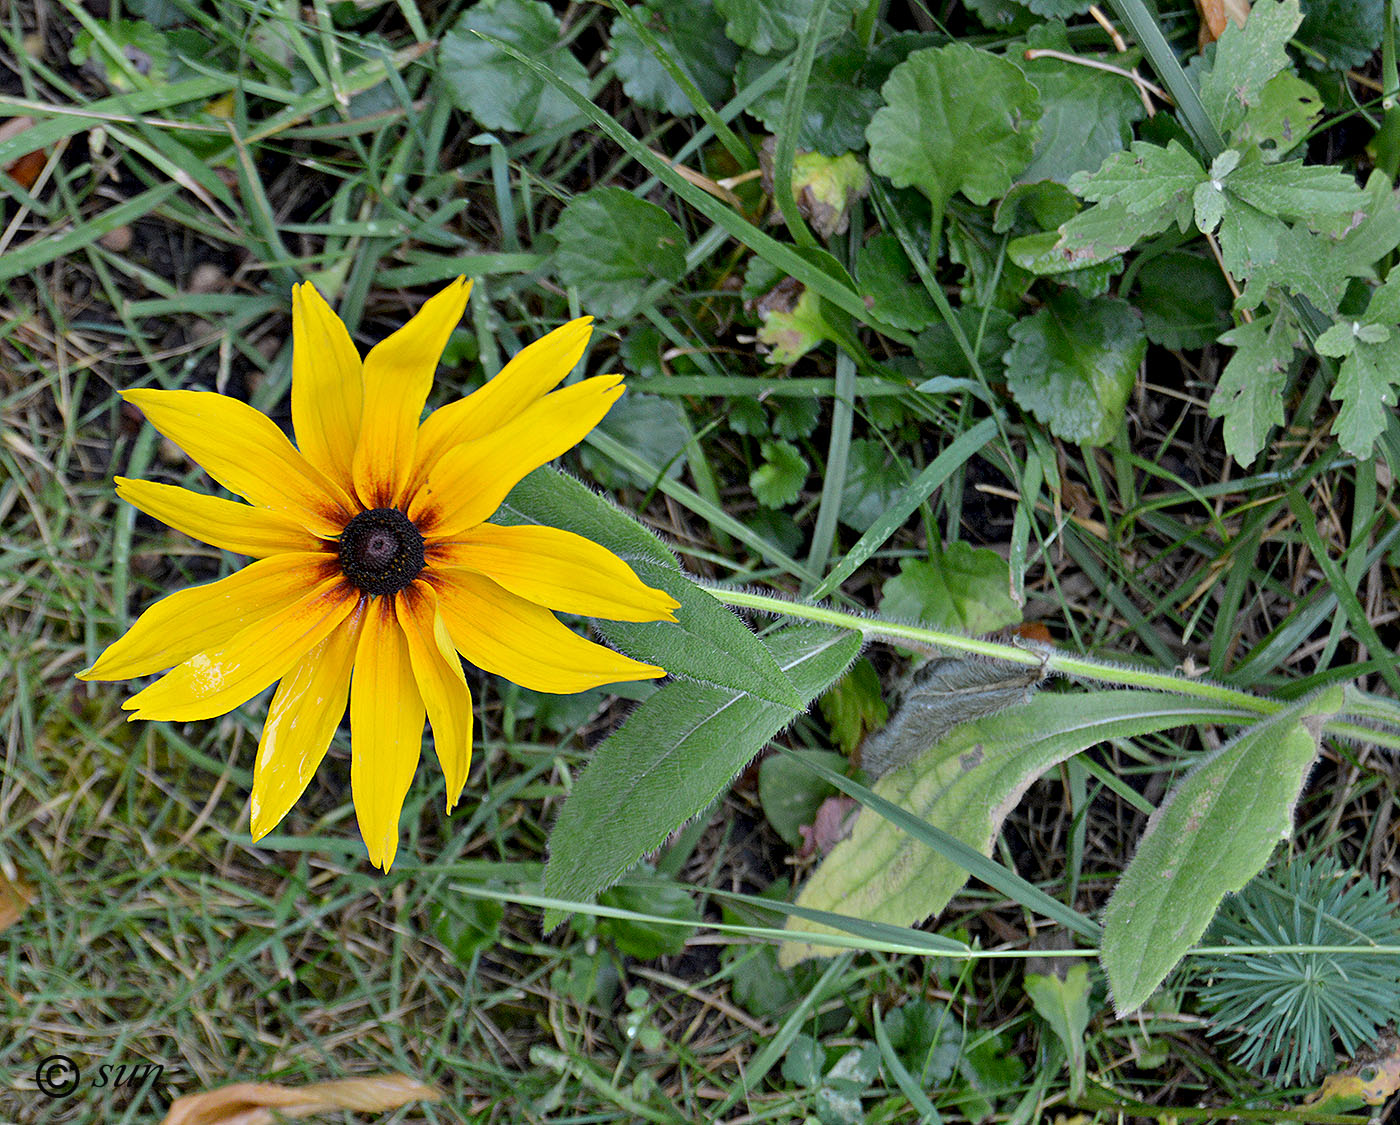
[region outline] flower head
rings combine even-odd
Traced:
[[[591,331],[590,318],[576,319],[525,348],[481,389],[420,419],[441,353],[465,309],[470,285],[460,278],[426,302],[412,319],[361,359],[344,325],[309,282],[293,289],[292,444],[271,420],[239,400],[212,392],[139,390],[123,393],[156,428],[247,504],[148,481],[117,478],[117,493],[140,510],[200,540],[257,560],[227,578],[172,594],[150,607],[80,678],[113,681],[171,669],[123,704],[133,719],[188,721],[223,715],[279,680],[256,754],[250,825],[255,840],[270,832],[305,790],[349,704],[352,742],[351,784],[357,819],[372,862],[387,871],[396,853],[400,812],[419,758],[425,715],[431,726],[451,811],[465,786],[472,750],[472,704],[459,657],[540,692],[570,693],[617,681],[658,677],[665,672],[583,639],[558,622],[551,610],[625,621],[673,620],[674,599],[642,583],[619,557],[562,529],[486,523],[520,478],[568,450],[599,422],[624,389],[619,375],[604,375],[554,389],[579,360]]]

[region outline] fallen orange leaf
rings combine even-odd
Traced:
[[[1202,17],[1199,39],[1201,46],[1219,39],[1227,25],[1227,21],[1231,19],[1239,26],[1243,26],[1249,12],[1249,0],[1196,0],[1196,5]]]
[[[0,873],[0,932],[16,923],[35,897],[33,891],[21,882],[10,880]]]
[[[401,1075],[390,1074],[323,1082],[300,1087],[292,1087],[269,1083],[237,1083],[204,1093],[179,1097],[171,1106],[161,1125],[274,1125],[277,1120],[308,1117],[332,1111],[373,1112],[388,1111],[413,1100],[440,1101],[443,1095],[436,1088]]]
[[[5,167],[4,172],[27,191],[34,186],[47,161],[47,154],[42,148],[22,155]],[[0,127],[0,142],[9,140],[34,127],[35,119],[25,116],[8,119]]]

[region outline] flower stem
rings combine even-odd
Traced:
[[[1021,665],[1041,665],[1045,671],[1075,679],[1161,691],[1206,700],[1218,705],[1264,716],[1273,715],[1289,704],[1201,679],[1093,659],[1061,651],[1053,646],[1034,643],[1011,644],[888,621],[745,590],[705,587],[710,594],[725,604],[810,621],[859,632],[866,639],[899,643],[910,647],[971,653]],[[1400,750],[1400,732],[1385,731],[1335,718],[1324,727],[1330,734]],[[1374,707],[1367,709],[1367,717],[1400,726],[1400,709],[1388,705],[1389,715],[1383,720]]]

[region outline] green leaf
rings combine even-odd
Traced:
[[[1148,347],[1140,314],[1125,301],[1112,298],[1086,299],[1070,290],[1055,295],[1036,313],[1017,322],[1010,330],[1014,342],[1007,356],[1007,381],[1015,400],[1063,440],[1093,445],[1110,442],[1123,422],[1127,400]]]
[[[1024,706],[957,727],[907,767],[885,775],[873,787],[873,791],[989,857],[1001,824],[1033,781],[1054,766],[1100,741],[1131,737],[1199,722],[1230,721],[1216,709],[1156,692],[1129,690],[1065,694],[1042,693]],[[799,905],[897,925],[914,925],[941,911],[968,879],[968,871],[908,835],[868,807],[862,811],[851,834],[824,859],[796,899]],[[830,955],[838,950],[794,943],[783,946],[779,962],[787,966],[810,955]],[[821,929],[820,924],[794,918],[788,928]]]
[[[1081,210],[1078,201],[1064,184],[1048,180],[1017,183],[996,206],[993,229],[997,233],[1013,232],[1017,234],[1034,233],[1057,227],[1073,218]]]
[[[663,209],[620,188],[605,187],[578,194],[567,204],[553,231],[559,245],[554,258],[557,272],[564,284],[578,286],[581,304],[598,315],[623,317],[635,310],[643,298],[645,288],[654,281],[677,282],[685,272],[685,238],[678,225]]]
[[[640,10],[661,50],[680,67],[712,105],[723,100],[730,90],[740,53],[724,34],[723,23],[710,0],[651,0]],[[628,20],[620,17],[612,22],[610,48],[613,65],[627,95],[642,106],[679,116],[695,112],[688,98]]]
[[[1070,1071],[1070,1096],[1072,1100],[1082,1096],[1085,1084],[1087,1063],[1084,1039],[1090,1013],[1089,1004],[1091,988],[1087,965],[1078,961],[1068,968],[1063,979],[1053,974],[1027,973],[1025,980],[1025,990],[1036,1011],[1065,1048]]]
[[[917,758],[955,727],[1029,702],[1045,674],[1042,667],[967,656],[949,656],[930,659],[914,668],[899,684],[897,705],[888,723],[861,746],[861,765],[869,777],[877,779]]]
[[[819,698],[818,705],[830,728],[834,740],[847,755],[852,754],[868,732],[882,726],[888,718],[888,707],[884,699],[878,674],[868,659],[862,657],[836,684]],[[845,763],[836,763],[832,768],[840,770]],[[789,760],[784,756],[769,761]]]
[[[869,239],[859,252],[856,263],[856,273],[861,292],[870,300],[872,311],[883,321],[896,327],[918,331],[940,321],[937,307],[921,283],[895,235],[883,232]]]
[[[810,437],[815,430],[821,416],[821,402],[816,397],[808,398],[786,397],[779,400],[773,420],[772,429],[774,434],[780,437],[794,439]]]
[[[1278,268],[1280,262],[1279,245],[1288,228],[1277,219],[1237,200],[1226,208],[1221,223],[1219,238],[1222,256],[1227,272],[1238,278],[1249,278]],[[1254,307],[1263,299],[1261,295],[1248,307]]]
[[[1317,91],[1308,83],[1290,72],[1283,72],[1265,84],[1255,105],[1250,107],[1241,126],[1235,130],[1232,139],[1236,144],[1257,146],[1265,159],[1275,160],[1284,157],[1304,141],[1321,116],[1323,107]]]
[[[822,46],[813,63],[797,120],[796,148],[832,155],[861,150],[866,146],[865,130],[880,103],[879,88],[893,65],[878,66],[872,53],[848,32],[839,38]],[[782,127],[786,87],[780,82],[748,105],[748,111],[772,133]],[[754,84],[773,66],[784,65],[786,61],[745,52],[740,59],[735,82],[741,90]]]
[[[1262,448],[1271,428],[1284,422],[1284,392],[1294,353],[1297,331],[1290,316],[1282,311],[1274,318],[1262,317],[1243,324],[1220,337],[1220,342],[1236,349],[1223,371],[1208,406],[1208,416],[1223,418],[1226,449],[1239,464],[1246,467],[1252,464]]]
[[[901,560],[900,573],[885,582],[880,601],[881,613],[897,619],[913,620],[935,629],[949,629],[974,634],[990,632],[1021,620],[1020,609],[1011,598],[1008,564],[996,552],[986,548],[975,548],[961,540],[945,545],[936,561]]]
[[[801,697],[779,668],[767,647],[729,610],[679,571],[640,559],[632,564],[639,578],[647,584],[664,590],[682,604],[674,612],[678,622],[597,622],[597,628],[616,646],[638,659],[664,667],[669,675],[693,680],[735,692],[750,694],[775,704],[796,709],[804,704]]]
[[[643,960],[681,953],[702,919],[689,892],[674,880],[652,875],[607,889],[599,897],[600,905],[686,922],[689,926],[669,925],[644,918],[599,917],[595,928],[598,936],[612,941],[623,955]]]
[[[78,32],[69,53],[69,61],[78,67],[88,63],[112,92],[119,93],[165,85],[169,80],[172,61],[169,42],[164,34],[146,20],[119,19],[104,21],[101,26],[112,45],[120,50],[118,58],[86,28]],[[134,80],[133,73],[140,82]]]
[[[1094,0],[1024,0],[1032,12],[1043,17],[1062,20],[1087,12]]]
[[[1041,131],[1030,165],[1019,175],[1022,181],[1054,180],[1065,184],[1073,173],[1098,169],[1107,157],[1125,148],[1132,139],[1132,125],[1145,115],[1145,107],[1129,82],[1118,76],[1048,56],[1022,62],[1022,69],[1038,90],[1043,111],[1040,123]],[[1031,35],[1028,40],[1032,47],[1051,47],[1064,51],[1071,49],[1062,27],[1055,25],[1053,34]]]
[[[1200,81],[1200,99],[1210,119],[1222,133],[1229,135],[1245,119],[1247,109],[1260,101],[1264,86],[1278,74],[1290,68],[1286,45],[1302,21],[1297,0],[1255,0],[1243,29],[1231,20],[1217,42],[1212,66]]]
[[[1171,224],[1171,216],[1162,221],[1158,214],[1130,215],[1123,203],[1113,202],[1090,207],[1054,231],[1022,236],[1011,241],[1008,246],[1008,255],[1018,266],[1040,275],[1054,275],[1113,260],[1146,237],[1160,232]]]
[[[781,1071],[782,1076],[787,1083],[800,1087],[815,1087],[820,1080],[825,1066],[825,1052],[815,1039],[804,1034],[799,1034],[794,1038],[785,1055]]]
[[[794,719],[798,711],[745,693],[686,680],[670,681],[647,699],[621,728],[599,746],[565,802],[550,838],[550,856],[544,878],[547,895],[585,902],[616,881],[645,854],[660,847],[670,833],[708,807],[770,739]],[[858,654],[861,639],[853,632],[801,625],[777,632],[764,642],[805,705],[835,680]],[[559,911],[550,911],[544,921],[550,929],[564,919]]]
[[[434,904],[431,911],[434,933],[445,948],[449,950],[459,965],[468,966],[477,953],[495,947],[505,909],[501,903],[492,899],[453,898],[449,901]]]
[[[1338,233],[1351,223],[1354,213],[1363,207],[1363,194],[1351,174],[1335,167],[1318,165],[1305,165],[1297,161],[1265,163],[1257,153],[1243,159],[1224,181],[1230,193],[1263,212],[1288,221],[1305,221],[1314,229]]]
[[[839,515],[841,522],[862,534],[889,509],[905,488],[907,477],[902,461],[881,442],[872,439],[858,438],[851,441]]]
[[[472,32],[481,32],[504,41],[547,66],[562,82],[582,94],[588,89],[588,75],[582,64],[560,43],[560,24],[547,3],[536,0],[481,0],[464,13],[441,40],[437,72],[455,105],[472,117],[481,128],[534,132],[557,126],[576,117],[577,111],[564,96],[513,59]]]
[[[1034,23],[1033,16],[1028,7],[1016,0],[964,0],[964,6],[975,15],[984,26],[993,31],[1008,35],[1019,33],[1027,29]]]
[[[1232,296],[1217,263],[1212,259],[1183,251],[1173,251],[1147,260],[1138,271],[1132,300],[1143,316],[1145,334],[1151,342],[1172,349],[1204,348],[1232,326],[1228,313]]]
[[[770,825],[791,848],[799,848],[803,842],[800,827],[812,824],[820,805],[836,791],[811,770],[805,767],[800,758],[819,760],[832,769],[840,771],[846,768],[846,758],[832,751],[801,750],[794,752],[795,757],[779,754],[765,758],[760,765],[758,783],[759,803]]]
[[[1397,404],[1396,388],[1400,381],[1400,273],[1393,272],[1384,285],[1373,292],[1364,315],[1359,319],[1348,319],[1333,326],[1315,341],[1317,350],[1324,355],[1345,356],[1332,395],[1341,405],[1332,429],[1344,451],[1359,458],[1371,458],[1375,442],[1389,422],[1388,410]]]
[[[1199,162],[1176,141],[1172,139],[1165,148],[1145,142],[1134,142],[1128,151],[1114,153],[1105,160],[1096,173],[1077,173],[1070,181],[1070,189],[1093,202],[1118,202],[1132,216],[1156,216],[1157,229],[1165,229],[1174,218],[1180,226],[1193,190],[1208,177]]]
[[[725,32],[732,41],[743,47],[762,55],[792,51],[810,26],[817,0],[716,0],[716,8],[726,19]],[[823,39],[832,37],[848,26],[852,15],[864,7],[864,0],[831,0],[820,35]]]
[[[775,440],[764,442],[760,448],[765,462],[751,474],[749,482],[754,495],[764,506],[775,508],[784,507],[797,499],[811,467],[805,457],[797,447],[786,441]]]
[[[674,398],[643,393],[634,389],[635,382],[609,411],[597,428],[624,443],[650,465],[664,467],[666,479],[679,478],[686,463],[685,447],[692,437],[683,409]],[[612,490],[630,487],[648,490],[657,483],[654,478],[620,465],[604,454],[584,444],[578,451],[580,463],[589,476],[603,486]]]
[[[1299,53],[1307,65],[1320,69],[1325,68],[1339,71],[1363,66],[1380,44],[1384,20],[1384,0],[1305,0],[1303,7],[1303,21],[1297,32],[1298,42],[1309,49]]]
[[[679,569],[676,558],[661,541],[634,518],[578,481],[547,465],[531,472],[517,484],[492,518],[494,522],[505,524],[536,523],[573,532],[604,546],[627,561],[644,560],[673,569]]]
[[[985,204],[1009,191],[1013,178],[1024,170],[1032,158],[1041,113],[1037,91],[1012,62],[958,42],[943,47],[917,50],[892,71],[881,91],[885,104],[876,112],[867,130],[872,170],[889,178],[896,187],[915,187],[931,201],[935,214],[941,214],[948,200],[959,191],[975,203]]]
[[[1122,1018],[1141,1006],[1206,928],[1224,896],[1238,891],[1263,867],[1281,839],[1290,835],[1293,807],[1316,756],[1321,722],[1342,707],[1342,689],[1334,686],[1310,702],[1300,703],[1257,723],[1195,766],[1152,815],[1132,860],[1116,886],[1105,911],[1101,961],[1106,972],[1116,1012]]]
[[[974,349],[984,379],[995,381],[1001,378],[1004,367],[1004,357],[1012,342],[1009,331],[1015,319],[1004,310],[995,307],[985,310],[963,305],[954,310],[954,318]],[[941,321],[919,335],[914,344],[913,352],[926,372],[946,378],[967,379],[975,376],[966,356],[948,324]],[[933,380],[928,380],[917,388],[924,393],[935,393],[936,385],[930,386]]]

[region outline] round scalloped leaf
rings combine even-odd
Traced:
[[[1297,42],[1311,49],[1300,52],[1302,60],[1315,69],[1344,70],[1364,65],[1380,44],[1383,26],[1383,0],[1302,0],[1303,20],[1296,33]]]
[[[1021,621],[1021,610],[1011,598],[1008,563],[993,551],[958,540],[944,546],[936,562],[905,559],[900,562],[900,573],[886,581],[881,595],[880,612],[891,619],[917,621],[932,628],[958,630],[972,634],[987,633]]]
[[[793,50],[809,27],[816,4],[814,0],[716,0],[717,9],[726,18],[725,33],[734,43],[760,54],[782,53]],[[821,32],[823,39],[836,34],[848,26],[852,15],[866,6],[863,0],[831,0],[827,8],[826,21]]]
[[[1032,158],[1041,112],[1038,93],[1017,66],[1002,58],[959,42],[943,47],[916,51],[892,71],[881,92],[886,104],[876,113],[866,131],[872,168],[898,187],[916,187],[941,211],[953,194],[959,191],[976,204],[985,204],[1005,194]]]
[[[473,117],[482,128],[532,132],[561,124],[579,115],[572,102],[517,61],[473,33],[478,32],[505,41],[524,54],[541,62],[566,84],[580,93],[587,92],[588,76],[582,64],[560,44],[560,24],[547,4],[536,0],[482,0],[463,15],[440,41],[438,72],[456,106]]]
[[[1109,155],[1126,147],[1132,139],[1132,127],[1147,111],[1130,83],[1118,76],[1048,56],[1024,62],[1024,72],[1039,91],[1043,113],[1040,123],[1041,131],[1032,161],[1019,178],[1025,181],[1052,180],[1065,183],[1075,171],[1096,171]],[[1027,37],[1032,46],[1069,50],[1069,44],[1062,25],[1052,24],[1037,30]]]
[[[833,156],[865,147],[865,130],[880,101],[878,86],[889,70],[871,67],[871,53],[848,34],[824,46],[814,60],[798,119],[797,148]],[[769,130],[776,132],[782,121],[787,86],[780,82],[751,103],[747,110]],[[740,59],[736,83],[743,90],[781,61],[746,52]]]
[[[1173,349],[1201,348],[1213,342],[1233,325],[1228,313],[1232,298],[1219,267],[1213,260],[1183,251],[1172,251],[1146,261],[1138,270],[1133,301],[1143,315],[1146,334],[1151,342]]]
[[[1113,438],[1122,423],[1128,398],[1148,345],[1140,315],[1127,302],[1112,298],[1088,299],[1071,290],[1062,290],[1033,315],[1017,322],[1010,330],[1014,342],[1007,354],[1007,382],[1016,400],[1062,440],[1100,446]]]
[[[1050,19],[1067,19],[1072,16],[1083,14],[1089,10],[1093,0],[1026,0],[1027,5],[1033,13]]]
[[[871,238],[860,251],[855,265],[861,294],[870,302],[873,311],[880,320],[897,328],[919,331],[940,320],[938,309],[918,278],[897,237],[891,234],[880,234]]]
[[[648,285],[659,280],[675,282],[685,273],[685,238],[680,228],[664,210],[620,188],[604,187],[577,195],[566,207],[553,231],[558,243],[554,265],[561,282],[578,287],[582,307],[597,315],[621,317],[634,311]]]
[[[763,441],[761,448],[764,461],[750,476],[750,487],[757,500],[766,507],[782,508],[796,500],[809,473],[810,466],[799,448],[786,440]]]
[[[710,103],[720,102],[728,94],[740,52],[724,34],[723,22],[709,0],[654,0],[639,11],[662,49],[682,68]],[[679,116],[694,113],[694,106],[626,18],[614,19],[611,31],[612,62],[627,95],[642,106]]]
[[[1017,0],[964,0],[965,5],[985,27],[993,31],[1005,34],[1020,34],[1034,24],[1033,15],[1027,6]]]

